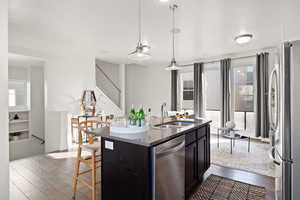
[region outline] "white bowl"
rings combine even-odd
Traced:
[[[114,133],[123,134],[134,134],[146,132],[149,129],[148,126],[139,127],[137,126],[119,127],[121,126],[111,126],[110,128],[110,132]]]

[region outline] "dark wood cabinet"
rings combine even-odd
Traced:
[[[196,130],[186,133],[185,137],[185,141],[186,145],[187,146],[195,142],[196,142],[197,138],[197,130]]]
[[[101,137],[102,166],[101,169],[101,184],[102,190],[101,195],[103,200],[115,200],[119,199],[142,200],[151,200],[155,194],[155,189],[153,192],[153,186],[155,183],[153,178],[155,167],[155,162],[161,162],[164,160],[157,161],[155,156],[153,147],[145,146],[107,138]],[[185,166],[185,172],[182,167],[182,174],[183,172],[186,180],[182,180],[183,176],[177,181],[185,181],[185,198],[188,199],[190,195],[197,185],[201,184],[203,179],[203,175],[210,166],[210,128],[208,123],[199,127],[188,130],[183,133],[185,138],[185,152],[181,152],[185,154],[185,158],[182,158],[182,165],[180,166]],[[161,178],[164,179],[164,172],[173,168],[177,171],[178,165],[172,161],[171,165],[166,165],[165,170],[160,167]]]
[[[198,140],[197,149],[198,155],[197,155],[198,173],[198,178],[201,179],[206,170],[207,166],[207,140],[206,136],[204,136],[199,139]]]
[[[199,179],[201,179],[206,170],[210,167],[210,126],[205,126],[198,130],[198,169],[198,173]]]
[[[186,177],[185,180],[186,196],[190,196],[189,195],[196,185],[198,185],[203,180],[203,176],[206,171],[210,166],[210,129],[209,125],[200,128],[195,131],[186,134],[186,160],[185,168],[186,174],[185,172]]]
[[[130,196],[130,200],[150,200],[151,188],[150,174],[148,173],[150,164],[150,152],[149,148],[138,145],[126,143],[125,142],[113,141],[113,150],[108,149],[104,148],[105,146],[105,142],[110,140],[102,140],[101,148],[102,146],[102,165],[101,169],[102,179],[102,199],[109,199],[113,200],[118,199],[125,199]]]
[[[198,182],[197,167],[197,144],[198,143],[194,142],[185,147],[185,184],[186,196],[190,193],[193,188],[197,183]]]
[[[211,158],[210,154],[211,156],[210,143],[210,127],[208,124],[207,129],[207,139],[206,146],[207,152],[206,156],[207,154],[206,161],[206,170],[210,168],[211,162]]]
[[[197,131],[197,138],[199,139],[203,137],[203,136],[207,136],[207,129],[208,131],[207,126],[206,126],[199,128]]]

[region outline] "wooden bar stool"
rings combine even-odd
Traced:
[[[79,141],[77,156],[77,159],[75,165],[75,169],[73,178],[72,195],[72,199],[75,199],[76,192],[77,188],[77,184],[78,182],[88,187],[92,192],[92,200],[96,200],[96,185],[101,183],[101,181],[97,181],[96,178],[96,170],[101,167],[100,162],[101,164],[101,157],[100,159],[101,153],[101,145],[100,141],[95,141],[93,136],[91,135],[87,135],[88,137],[88,144],[83,144],[83,140],[82,135],[88,128],[97,128],[104,127],[102,128],[109,127],[111,123],[95,120],[88,120],[86,121],[80,122],[79,127],[78,141]],[[92,173],[92,177],[91,184],[87,183],[86,181],[79,177],[79,176],[90,172]],[[86,151],[90,153],[90,156],[85,157],[81,155],[83,151]],[[80,169],[80,165],[82,164],[86,165],[89,169],[81,170]]]
[[[114,119],[114,115],[112,114],[106,116],[106,121],[108,122]]]
[[[78,139],[79,129],[79,119],[77,118],[71,118],[71,131],[72,143],[76,143],[77,144],[79,143]],[[77,134],[75,136],[74,130],[75,129]]]

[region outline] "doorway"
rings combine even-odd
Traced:
[[[9,122],[9,159],[12,161],[44,153],[45,118],[44,77],[44,63],[41,59],[10,53],[8,55],[8,100]]]

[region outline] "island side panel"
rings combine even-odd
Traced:
[[[186,141],[185,154],[185,191],[186,199],[188,199],[193,191],[198,185],[202,183],[204,174],[210,166],[210,125],[208,124],[200,127],[196,130],[186,133],[185,137]]]
[[[102,196],[102,200],[117,200],[121,199],[140,200],[151,200],[151,192],[150,167],[151,169],[150,160],[150,148],[144,146],[118,141],[101,137],[102,160],[101,177]]]
[[[211,135],[210,129],[210,125],[207,125],[207,131],[206,129],[207,133],[207,158],[206,169],[207,171],[210,167],[211,165],[211,139],[210,141],[211,136],[210,133]]]

